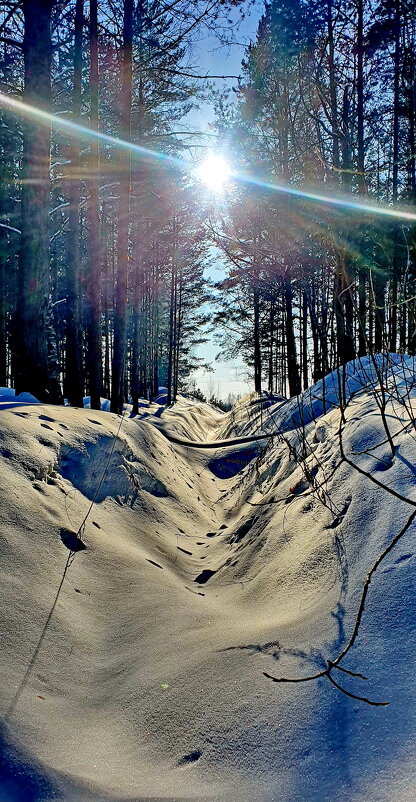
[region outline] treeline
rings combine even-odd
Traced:
[[[0,92],[31,106],[88,128],[135,144],[135,150],[39,118],[35,111],[22,116],[2,102],[0,112],[0,385],[14,384],[17,392],[30,391],[41,400],[81,405],[85,394],[91,395],[91,407],[100,407],[100,396],[111,397],[111,410],[119,412],[129,396],[136,411],[139,397],[153,398],[160,385],[167,386],[169,402],[198,363],[194,348],[204,340],[207,292],[204,269],[210,258],[204,228],[205,213],[187,175],[172,163],[192,142],[183,119],[193,106],[203,84],[192,62],[192,47],[199,36],[221,25],[229,7],[239,2],[164,3],[159,0],[117,0],[98,4],[96,0],[25,0],[0,4]],[[160,155],[146,157],[143,147]]]
[[[416,204],[415,137],[416,115],[416,17],[412,6],[399,0],[383,0],[375,4],[365,0],[270,0],[258,27],[257,36],[247,53],[239,88],[232,99],[224,93],[217,95],[217,125],[219,136],[249,179],[230,188],[227,210],[211,222],[212,234],[228,265],[228,277],[218,285],[219,319],[226,325],[220,340],[224,356],[243,356],[253,370],[255,388],[293,395],[349,359],[383,350],[416,353],[416,242],[414,222],[327,203],[317,203],[300,196],[275,191],[260,183],[306,188],[332,198],[341,196],[354,202],[381,204],[389,208]]]
[[[398,0],[274,0],[266,5],[255,39],[246,52],[241,79],[232,97],[218,92],[216,126],[221,148],[246,179],[233,181],[213,214],[186,173],[174,164],[197,143],[188,131],[185,117],[206,87],[193,62],[198,37],[218,29],[221,39],[228,39],[227,14],[241,0],[164,3],[160,0],[105,0],[9,0],[0,8],[0,92],[114,139],[103,140],[79,128],[77,134],[32,112],[22,115],[0,102],[0,384],[30,391],[41,400],[81,405],[85,393],[97,409],[102,395],[111,398],[111,410],[120,412],[125,399],[153,398],[160,385],[167,386],[169,403],[200,363],[194,349],[204,341],[213,303],[203,271],[214,256],[212,242],[222,251],[228,275],[217,286],[215,326],[219,326],[222,356],[242,358],[252,372],[255,389],[293,395],[341,363],[376,350],[416,352],[416,235],[413,221],[315,201],[296,193],[297,188],[335,198],[399,209],[416,203],[416,19],[411,6]],[[134,148],[119,146],[117,139],[131,141]],[[272,184],[289,188],[290,193],[273,190]]]

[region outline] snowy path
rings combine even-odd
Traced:
[[[0,777],[13,777],[24,800],[65,799],[69,802],[138,799],[310,802],[410,802],[415,796],[415,691],[411,667],[416,659],[414,639],[414,527],[395,548],[373,577],[359,638],[342,666],[367,676],[365,696],[391,702],[387,708],[374,708],[345,696],[326,680],[294,684],[272,684],[263,674],[300,678],[318,672],[341,652],[353,628],[364,579],[376,559],[410,514],[403,504],[339,460],[337,410],[323,414],[307,430],[308,453],[305,472],[284,443],[249,434],[262,424],[275,428],[285,410],[271,407],[270,416],[245,401],[230,416],[184,400],[163,415],[165,432],[159,430],[160,419],[125,419],[103,412],[37,405],[6,410],[1,416],[0,447],[1,624],[0,703],[5,712],[17,691],[21,694],[3,729],[4,753]],[[411,431],[396,424],[397,457],[390,463],[375,405],[365,396],[355,399],[347,415],[344,446],[365,469],[406,496],[415,494],[415,441]],[[82,538],[87,548],[74,555],[38,653],[37,648],[69,556],[65,538],[76,531],[96,496]],[[362,679],[340,674],[337,681],[352,693],[363,694]]]
[[[215,449],[226,448],[238,445],[255,442],[267,440],[275,436],[276,433],[267,433],[255,435],[245,436],[209,441],[197,441],[184,438],[180,438],[165,430],[164,427],[151,423],[156,428],[171,442],[188,448],[203,449]]]

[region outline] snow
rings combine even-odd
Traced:
[[[342,652],[353,630],[365,578],[378,557],[406,522],[414,507],[388,492],[388,488],[415,502],[416,434],[410,418],[416,407],[413,360],[394,356],[381,363],[383,381],[389,385],[386,412],[396,448],[392,459],[377,403],[379,378],[370,360],[350,364],[346,373],[348,402],[343,429],[344,454],[370,476],[339,460],[339,410],[334,407],[339,385],[336,374],[325,379],[326,408],[322,401],[322,382],[292,401],[244,399],[226,414],[182,397],[160,416],[158,403],[146,405],[146,418],[113,415],[108,412],[29,404],[2,411],[0,426],[2,639],[0,683],[4,751],[0,764],[0,799],[131,800],[143,799],[236,800],[411,802],[415,796],[415,705],[414,524],[380,564],[372,579],[358,637],[340,666],[368,677],[367,681],[334,670],[333,678],[348,691],[390,705],[376,708],[340,693],[326,678],[300,683],[274,683],[263,675],[298,679],[318,672]],[[205,451],[171,443],[164,433],[202,442],[279,430],[280,434],[250,446],[230,445]],[[65,539],[77,531],[94,501],[81,536],[86,548],[74,554],[48,625],[44,630],[70,554]]]
[[[3,410],[20,406],[25,406],[28,404],[38,404],[39,402],[32,394],[25,392],[15,395],[15,390],[11,388],[0,388],[0,410]]]
[[[416,391],[416,357],[399,354],[378,354],[373,357],[369,356],[358,358],[337,370],[333,371],[302,394],[291,399],[281,399],[271,396],[253,399],[250,405],[250,410],[247,416],[246,397],[236,404],[224,429],[224,436],[252,432],[256,426],[260,432],[270,432],[275,430],[288,431],[307,425],[312,421],[316,421],[327,412],[338,407],[342,396],[350,402],[356,397],[368,392],[376,394],[380,377],[392,393],[401,397],[414,396]],[[242,416],[240,421],[239,414],[240,405],[242,409]]]

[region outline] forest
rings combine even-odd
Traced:
[[[0,44],[0,205],[0,384],[31,393],[39,400],[81,406],[85,394],[98,409],[101,397],[111,398],[111,410],[119,413],[128,398],[137,413],[139,397],[152,399],[163,385],[170,404],[201,363],[200,347],[213,331],[223,359],[238,357],[247,367],[255,390],[293,396],[349,360],[382,351],[416,354],[416,248],[415,229],[416,19],[410,5],[400,0],[273,0],[265,5],[255,34],[247,47],[238,80],[231,86],[198,71],[198,49],[209,35],[225,47],[238,35],[238,25],[230,26],[230,13],[243,20],[252,5],[238,0],[194,3],[149,1],[24,0],[1,3]],[[193,169],[209,149],[226,157],[236,178],[227,182],[220,196],[201,190]],[[209,99],[216,113],[206,139],[189,124],[189,113]],[[214,283],[208,276],[211,262],[221,263],[225,278]]]
[[[0,802],[253,802],[412,802],[416,797],[415,663],[416,395],[416,14],[410,0],[111,0],[0,0]],[[251,392],[238,396],[238,377],[215,396],[215,379],[223,365],[243,367]]]

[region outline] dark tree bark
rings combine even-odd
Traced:
[[[180,345],[182,336],[183,316],[183,277],[181,267],[178,272],[176,306],[176,330],[174,354],[173,388],[173,398],[176,402],[176,399],[179,387],[179,371]]]
[[[392,190],[393,203],[396,204],[398,199],[399,151],[399,120],[400,88],[400,77],[401,57],[400,36],[401,32],[400,15],[401,4],[399,0],[395,0],[394,29],[395,50],[394,53],[394,75],[393,82],[394,86],[393,101],[393,143]],[[395,224],[393,231],[393,247],[391,277],[391,282],[389,326],[389,350],[395,353],[397,345],[397,310],[398,290],[399,268],[399,249],[398,245],[399,229]]]
[[[329,76],[330,107],[331,117],[332,162],[335,175],[334,183],[339,183],[339,173],[340,163],[339,152],[340,136],[338,122],[338,115],[336,86],[335,63],[334,31],[333,16],[333,0],[327,0],[327,20],[328,42]]]
[[[308,355],[307,332],[307,320],[308,302],[306,290],[302,290],[302,331],[301,335],[302,351],[302,366],[303,388],[304,390],[308,388],[309,384],[308,377]]]
[[[339,365],[355,358],[353,289],[352,284],[350,265],[350,255],[346,248],[335,245],[336,269],[334,288],[334,305],[336,328],[336,341],[337,363]],[[350,141],[350,107],[347,87],[345,87],[343,98],[343,117],[342,164],[342,180],[343,186],[347,192],[351,191],[352,163]]]
[[[91,399],[91,409],[100,409],[100,398],[102,390],[101,341],[100,309],[101,303],[101,283],[99,229],[99,146],[98,139],[92,135],[90,143],[89,173],[87,178],[89,190],[89,197],[87,213],[88,225],[88,255],[85,282],[85,297],[87,340],[87,366],[88,388]],[[98,52],[98,15],[97,0],[90,0],[90,17],[89,34],[90,56],[90,126],[94,131],[98,131],[99,123],[99,103],[98,99],[99,79]]]
[[[290,397],[300,394],[301,390],[301,383],[297,361],[296,344],[294,331],[293,308],[293,292],[290,277],[286,277],[284,285],[285,315],[286,346],[287,360],[287,372],[289,388],[289,393]]]
[[[274,351],[275,329],[275,314],[276,308],[274,292],[270,300],[269,311],[269,330],[268,359],[268,390],[271,394],[274,390],[276,378],[275,375],[275,356]]]
[[[142,344],[140,321],[140,304],[143,298],[144,284],[144,270],[141,239],[138,235],[134,256],[134,263],[135,277],[132,289],[132,308],[131,312],[132,320],[132,352],[131,375],[132,415],[138,414],[139,406],[139,399],[143,394],[141,383],[141,374]],[[136,225],[140,214],[140,204],[136,204],[134,211],[134,218]]]
[[[410,158],[409,163],[409,192],[412,203],[416,204],[416,139],[415,135],[416,121],[416,43],[415,39],[416,33],[414,17],[411,12],[406,12],[406,24],[408,39],[408,52],[407,56],[408,64],[407,96]],[[403,348],[407,347],[410,354],[416,355],[416,303],[414,299],[416,292],[416,226],[413,226],[409,243],[408,263],[409,273],[406,291],[406,296],[411,298],[402,308],[402,320],[400,336],[401,344]],[[407,339],[406,336],[406,319],[407,321]],[[403,4],[400,9],[403,11]]]
[[[364,196],[367,191],[365,176],[365,156],[364,133],[364,4],[363,0],[358,0],[357,9],[357,103],[357,158],[358,188],[360,195]],[[366,335],[366,274],[368,269],[361,263],[358,268],[358,313],[357,317],[358,337],[358,356],[364,356],[367,350]]]
[[[114,322],[114,341],[112,371],[111,411],[121,413],[123,406],[125,367],[128,263],[129,243],[130,193],[131,157],[129,150],[120,154],[120,192],[118,226],[117,272],[116,300]],[[133,0],[124,0],[122,71],[121,108],[120,121],[120,136],[126,139],[130,139],[131,129],[132,66],[133,20]]]
[[[152,310],[153,329],[152,348],[152,378],[151,399],[157,396],[159,389],[159,332],[160,328],[159,309],[159,268],[157,262],[153,267],[152,300],[153,309]]]
[[[364,123],[364,65],[363,61],[364,53],[364,32],[363,28],[364,0],[358,0],[357,5],[357,42],[356,46],[357,56],[357,152],[358,188],[360,194],[366,195],[365,169]]]
[[[64,392],[71,406],[82,407],[84,391],[82,369],[81,329],[79,296],[80,284],[80,221],[79,217],[80,197],[80,160],[79,147],[75,137],[71,146],[71,163],[69,179],[69,218],[66,269],[66,327],[65,370]],[[76,0],[75,15],[75,25],[73,93],[73,118],[75,122],[80,118],[81,110],[82,62],[82,42],[84,15],[84,0]]]
[[[177,250],[178,240],[177,221],[174,217],[173,224],[172,251],[172,264],[171,271],[170,294],[169,321],[169,337],[168,360],[167,383],[167,404],[169,405],[176,400],[173,392],[174,372],[174,358],[176,338],[176,309],[177,287]]]
[[[7,373],[7,292],[6,273],[7,253],[8,249],[7,236],[6,232],[4,228],[0,228],[0,386],[7,386],[7,382],[8,378]],[[4,186],[1,186],[0,205],[0,212],[2,211]]]
[[[319,324],[316,311],[316,306],[315,293],[313,293],[312,298],[309,293],[305,289],[305,293],[307,304],[308,304],[312,338],[313,346],[313,369],[312,376],[314,384],[322,377],[321,366],[321,354],[319,330]]]
[[[253,270],[254,275],[253,298],[254,323],[253,330],[254,354],[253,352],[254,372],[254,391],[261,394],[262,390],[262,364],[261,355],[260,332],[260,302],[259,279],[259,268],[256,260]]]
[[[56,403],[62,400],[59,385],[50,375],[48,359],[48,346],[49,246],[49,178],[50,156],[50,126],[32,121],[24,124],[23,144],[21,225],[22,229],[18,286],[18,305],[14,321],[15,383],[16,392],[29,391],[41,400]],[[50,28],[52,0],[23,0],[23,7],[25,27],[23,45],[25,77],[24,99],[26,103],[50,111],[51,107],[51,43]]]

